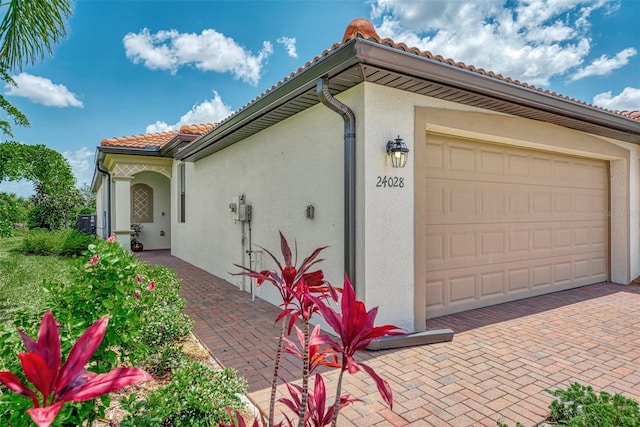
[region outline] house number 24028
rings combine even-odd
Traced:
[[[404,177],[389,177],[385,176],[377,176],[377,180],[376,187],[385,188],[403,188],[405,184],[404,181]]]

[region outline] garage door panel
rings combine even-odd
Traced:
[[[448,312],[444,295],[446,284],[444,279],[439,279],[431,278],[426,283],[427,317],[434,317],[443,313]]]
[[[544,257],[560,257],[572,254],[604,254],[607,249],[605,230],[599,222],[575,222],[577,223],[480,224],[455,224],[427,226],[425,267],[429,271],[464,268],[499,262],[514,262]]]
[[[422,198],[425,254],[421,268],[425,269],[427,318],[608,280],[608,167],[606,162],[526,149],[437,136],[427,138],[425,194]]]
[[[604,161],[567,156],[519,148],[479,143],[474,141],[458,140],[437,136],[430,136],[427,145],[426,156],[427,178],[435,178],[529,184],[536,185],[564,186],[606,190],[608,185],[600,177],[607,174],[607,167]]]
[[[505,272],[499,270],[497,271],[490,271],[479,274],[480,285],[479,294],[480,296],[489,297],[500,296],[505,293],[506,280],[505,282]]]
[[[591,259],[591,272],[593,280],[592,283],[595,283],[607,280],[608,279],[607,272],[607,267],[608,265],[606,257],[593,256]]]
[[[539,264],[537,265],[532,265],[531,269],[532,271],[532,287],[539,289],[545,287],[549,287],[553,282],[553,265],[549,264]]]
[[[435,179],[428,179],[429,188],[425,194],[426,224],[447,224],[493,222],[509,222],[606,220],[607,193],[603,190],[592,190],[580,188],[560,188],[553,186],[534,186],[522,184],[513,184]]]
[[[594,253],[562,256],[539,260],[533,263],[528,260],[447,270],[431,272],[427,279],[427,317],[430,318],[446,314],[514,300],[599,282],[606,280],[606,263],[604,258]]]

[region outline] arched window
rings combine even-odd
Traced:
[[[131,187],[131,223],[149,223],[153,222],[153,189],[149,186],[145,184],[136,184]]]

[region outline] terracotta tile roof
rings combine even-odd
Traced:
[[[640,121],[640,111],[617,111],[617,113],[626,117],[632,118]]]
[[[133,148],[144,148],[148,146],[157,146],[161,147],[165,145],[179,133],[178,131],[168,131],[164,132],[160,132],[147,134],[143,134],[131,136],[119,137],[103,139],[100,145],[103,146],[122,147]]]
[[[414,47],[409,47],[403,43],[397,43],[388,38],[380,38],[371,22],[364,18],[355,18],[346,28],[342,41],[335,44],[277,83],[260,95],[225,119],[225,121],[247,108],[258,100],[290,80],[351,40],[359,37],[373,42],[420,56],[439,62],[480,74],[496,79],[572,102],[640,121],[640,111],[619,111],[607,109],[573,98],[510,78],[494,72],[456,61],[450,58],[445,58],[440,55],[435,55],[428,51],[423,51]]]
[[[207,123],[205,124],[199,124],[183,125],[180,129],[180,134],[201,135],[209,131],[215,127],[219,123]]]
[[[199,136],[214,128],[218,123],[208,123],[206,124],[201,124],[183,125],[179,131],[170,131],[136,135],[103,139],[100,144],[102,146],[131,148],[139,148],[143,149],[149,146],[163,147],[178,135],[194,135]]]

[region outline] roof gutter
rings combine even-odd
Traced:
[[[176,159],[186,161],[196,161],[225,148],[261,130],[261,126],[251,126],[287,104],[296,102],[296,98],[309,96],[319,78],[328,77],[333,79],[336,88],[347,89],[351,84],[334,79],[342,72],[360,64],[367,65],[387,70],[399,76],[405,75],[433,82],[531,109],[574,120],[578,123],[589,124],[601,129],[609,129],[617,133],[616,138],[629,142],[640,144],[640,134],[638,121],[613,112],[601,109],[505,79],[501,79],[463,68],[366,39],[355,38],[313,62],[307,67],[285,79],[209,131],[175,154]],[[368,76],[361,73],[359,81],[368,81]],[[272,123],[280,119],[273,117]],[[588,131],[597,133],[596,129]]]
[[[344,261],[346,273],[354,287],[356,286],[356,271],[355,267],[356,253],[355,247],[356,241],[356,209],[355,184],[356,176],[355,171],[356,167],[355,144],[356,140],[355,131],[355,114],[349,107],[332,96],[329,90],[329,81],[327,77],[319,78],[316,85],[316,93],[321,102],[330,109],[342,116],[344,123]]]
[[[184,161],[196,161],[231,145],[241,138],[234,139],[234,134],[247,125],[258,120],[273,111],[293,101],[306,92],[314,89],[317,79],[338,74],[356,64],[360,61],[355,53],[356,45],[354,40],[347,43],[319,60],[307,69],[283,81],[248,105],[244,107],[177,153],[175,158]]]
[[[400,75],[404,74],[472,92],[504,100],[515,104],[598,125],[637,135],[639,131],[638,121],[613,112],[604,110],[562,97],[493,77],[408,52],[403,51],[368,40],[358,39],[358,45],[355,50],[359,59],[366,64],[386,69]]]
[[[161,148],[155,146],[151,146],[143,148],[124,147],[110,146],[100,146],[98,149],[100,153],[109,154],[119,154],[130,155],[145,156],[156,157],[160,156],[161,152]]]
[[[111,188],[111,174],[103,165],[104,158],[99,149],[96,156],[96,163],[95,161],[97,171],[106,175],[108,179],[107,180],[107,216],[106,220],[107,224],[107,236],[111,236],[111,210],[112,212],[111,205],[112,201]]]

